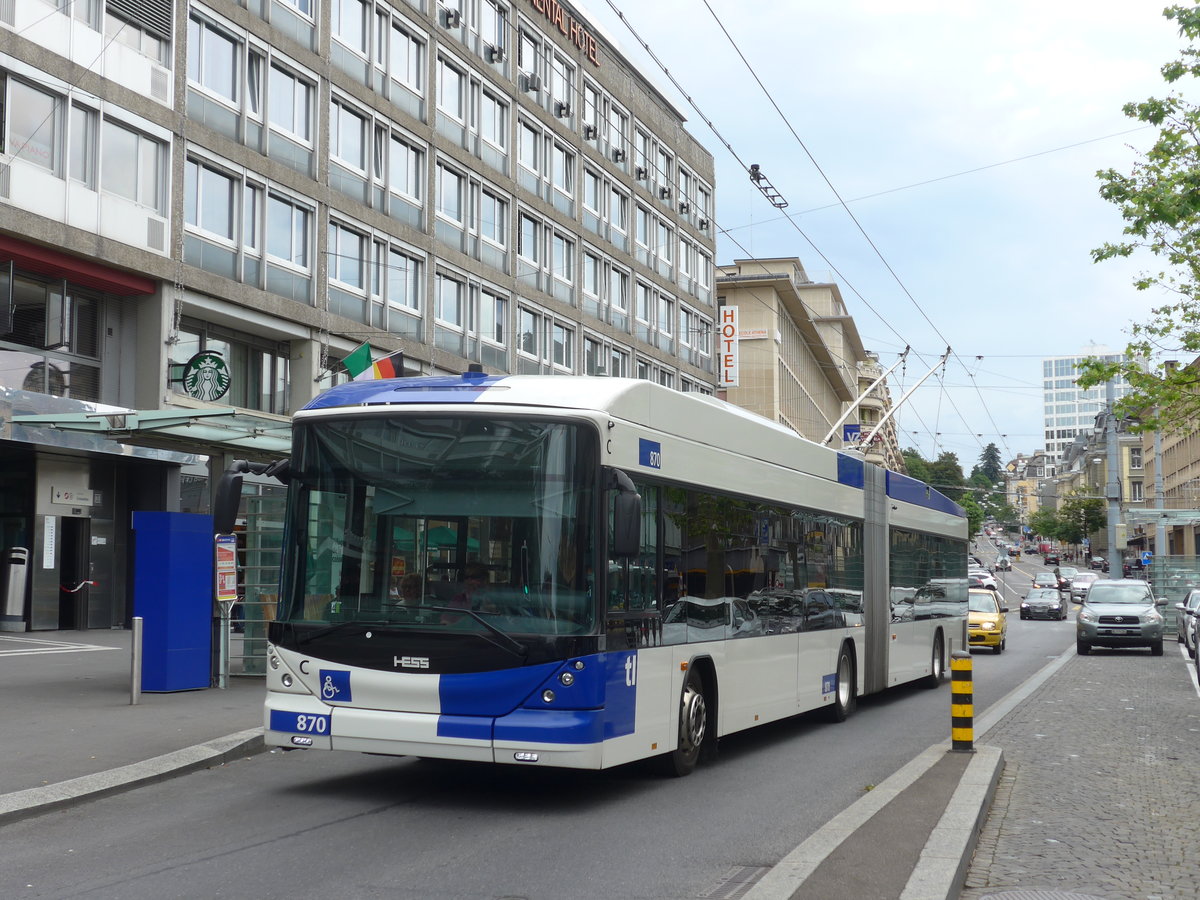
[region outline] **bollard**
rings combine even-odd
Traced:
[[[952,752],[974,752],[973,703],[973,661],[969,651],[953,651],[951,661],[951,703],[952,725]]]
[[[140,701],[142,673],[142,649],[143,617],[133,617],[132,621],[131,654],[131,694],[130,705],[137,705]]]

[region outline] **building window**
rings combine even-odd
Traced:
[[[527,215],[521,214],[519,218],[519,227],[517,252],[519,256],[535,264],[539,263],[541,259],[540,247],[541,225],[537,220]]]
[[[72,103],[70,115],[69,134],[70,177],[91,189],[95,189],[96,183],[97,132],[99,117],[95,110]]]
[[[462,328],[464,324],[463,313],[465,285],[458,280],[439,272],[436,277],[437,297],[437,318],[441,323],[458,328]]]
[[[482,339],[500,346],[505,346],[507,339],[507,316],[508,302],[506,297],[485,289],[481,291],[480,300],[480,313],[479,334]]]
[[[274,259],[307,271],[309,264],[310,227],[312,211],[281,195],[272,193],[268,199],[267,214],[267,251]]]
[[[331,10],[331,30],[334,38],[359,55],[365,55],[367,51],[367,21],[366,4],[361,0],[330,0]]]
[[[356,171],[365,173],[367,168],[365,142],[366,118],[335,99],[331,106],[330,125],[330,157]]]
[[[312,139],[311,121],[315,89],[313,85],[278,65],[272,64],[270,72],[269,122],[275,129],[292,136],[305,143],[310,143]]]
[[[5,146],[8,154],[47,169],[58,176],[61,166],[60,147],[63,124],[63,100],[56,95],[39,89],[15,79],[9,79],[8,86],[7,123],[0,121],[0,125],[6,125]]]
[[[188,23],[188,74],[191,81],[236,107],[240,98],[239,52],[241,43],[207,21],[193,16]]]
[[[552,361],[555,367],[569,372],[574,370],[574,341],[575,333],[573,329],[563,324],[554,323],[551,330],[552,344]]]
[[[1130,487],[1131,501],[1136,502],[1144,501],[1143,486],[1143,482],[1139,479],[1130,481]]]
[[[390,78],[418,95],[423,93],[425,58],[425,42],[408,24],[393,20],[390,33],[391,39],[388,58]]]
[[[466,123],[466,80],[464,74],[455,66],[440,57],[438,61],[437,101],[438,109],[459,123]]]
[[[1129,450],[1129,464],[1131,469],[1143,469],[1142,448],[1138,447],[1131,447]]]
[[[451,221],[460,226],[464,224],[464,192],[465,178],[460,174],[439,163],[437,167],[437,184],[438,192],[437,213],[442,217]]]
[[[507,201],[487,190],[480,190],[480,210],[479,233],[484,239],[502,248],[507,246],[507,226],[508,206]]]
[[[367,243],[365,236],[339,223],[331,222],[329,226],[328,239],[328,271],[330,279],[358,292],[365,291],[365,254]]]
[[[101,187],[104,191],[118,195],[162,214],[164,207],[164,188],[165,144],[110,120],[105,119],[102,130],[101,165]]]

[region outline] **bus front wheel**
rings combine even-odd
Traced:
[[[709,729],[709,712],[702,679],[696,670],[689,670],[681,701],[677,748],[665,756],[668,774],[681,777],[690,774],[696,766]]]

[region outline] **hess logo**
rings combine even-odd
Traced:
[[[411,656],[394,656],[394,667],[417,669],[429,669],[429,658],[425,657]]]

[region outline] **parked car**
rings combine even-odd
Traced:
[[[1184,645],[1188,655],[1194,658],[1197,652],[1196,634],[1197,616],[1200,612],[1200,589],[1192,589],[1185,596],[1183,600],[1175,605],[1177,612],[1177,639],[1179,643]]]
[[[968,635],[969,647],[990,647],[995,654],[1002,653],[1006,645],[1006,615],[1008,608],[1001,605],[998,595],[995,591],[977,588],[968,588]]]
[[[1149,647],[1153,655],[1163,655],[1163,616],[1157,607],[1166,605],[1166,600],[1156,600],[1149,585],[1143,581],[1130,579],[1106,580],[1093,582],[1076,616],[1077,653],[1085,656],[1095,646],[1114,647]]]
[[[1092,583],[1100,578],[1100,574],[1095,572],[1087,571],[1089,572],[1079,572],[1071,579],[1070,586],[1071,599],[1082,601],[1089,587]]]
[[[1039,572],[1034,575],[1032,585],[1035,588],[1046,588],[1058,592],[1058,578],[1051,572]]]
[[[1020,619],[1051,619],[1064,620],[1067,616],[1068,603],[1063,599],[1057,588],[1031,588],[1022,601],[1020,609]]]
[[[993,571],[1011,571],[1012,565],[1010,558],[1006,556],[998,557],[993,566]]]

